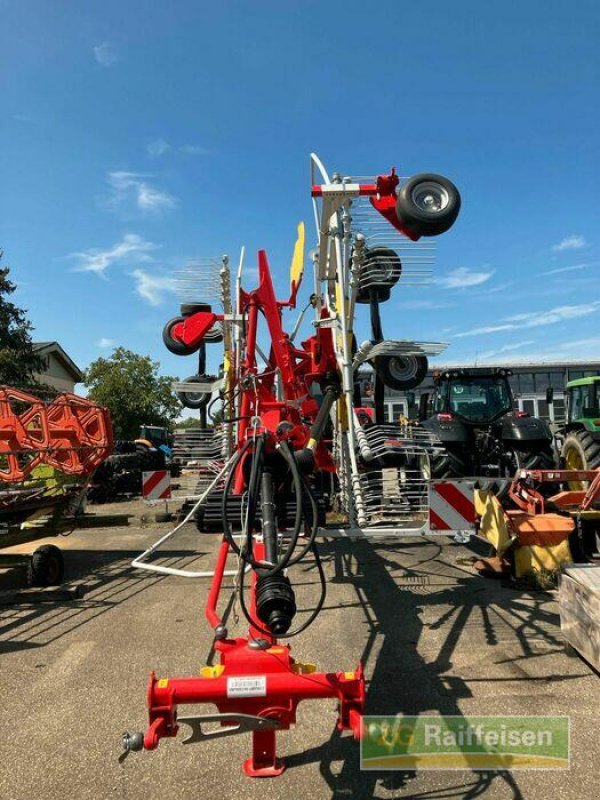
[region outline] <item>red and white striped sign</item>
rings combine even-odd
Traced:
[[[455,480],[453,481],[432,481],[429,486],[429,525],[431,531],[441,532],[474,530],[476,518],[474,500],[474,485],[472,481]]]
[[[167,499],[171,498],[171,492],[170,481],[171,479],[170,472],[166,470],[156,470],[142,473],[142,493],[145,500],[154,500]]]

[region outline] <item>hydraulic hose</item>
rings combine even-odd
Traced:
[[[238,555],[242,563],[240,571],[240,605],[248,623],[265,635],[272,636],[274,632],[266,629],[248,612],[243,595],[245,565],[250,565],[255,571],[259,581],[267,581],[277,576],[289,586],[289,580],[283,577],[284,570],[297,564],[312,552],[317,566],[321,586],[320,599],[310,617],[297,629],[291,632],[278,632],[277,636],[293,636],[306,629],[318,615],[325,601],[326,585],[323,569],[315,544],[318,527],[318,508],[313,492],[301,474],[299,466],[288,443],[284,441],[277,448],[289,467],[295,498],[295,516],[293,529],[284,552],[277,557],[277,535],[272,504],[272,477],[269,468],[265,468],[265,437],[262,435],[248,440],[235,456],[224,487],[222,505],[222,518],[224,535],[233,551]],[[254,449],[248,482],[248,498],[245,519],[246,536],[242,548],[236,544],[228,518],[227,501],[237,467],[253,443]],[[265,561],[258,561],[253,554],[253,533],[259,498],[259,487],[265,506],[263,513],[263,532],[265,544]],[[296,553],[298,542],[302,529],[311,526],[306,544]],[[308,498],[311,520],[305,513],[303,499]],[[336,391],[332,390],[326,396],[334,399]],[[327,416],[324,412],[322,426]]]

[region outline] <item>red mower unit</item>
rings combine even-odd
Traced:
[[[290,333],[283,327],[284,312],[295,309],[304,271],[304,226],[300,223],[292,260],[289,297],[278,301],[266,252],[258,251],[258,286],[251,290],[242,289],[243,254],[233,290],[228,258],[199,277],[214,295],[195,293],[166,326],[162,338],[170,351],[179,355],[199,354],[199,374],[175,387],[181,395],[202,400],[210,417],[212,404],[221,403],[223,421],[213,437],[221,459],[207,445],[212,473],[186,519],[133,562],[136,567],[160,573],[196,578],[213,577],[204,614],[213,631],[219,662],[203,668],[200,677],[150,679],[148,690],[149,725],[145,732],[124,736],[124,752],[156,748],[161,738],[176,736],[181,722],[192,728],[186,743],[251,731],[252,751],[243,768],[250,777],[281,774],[285,764],[276,751],[276,733],[295,723],[297,707],[301,700],[335,698],[338,702],[338,728],[361,738],[365,691],[363,670],[323,672],[292,657],[289,645],[280,641],[303,632],[318,616],[324,604],[326,582],[317,544],[318,536],[386,535],[427,530],[427,463],[439,443],[426,431],[382,423],[383,382],[386,376],[415,386],[428,354],[441,352],[444,344],[384,340],[378,310],[400,278],[420,281],[429,251],[420,252],[417,240],[448,230],[457,216],[461,198],[448,180],[428,174],[401,183],[395,172],[366,181],[327,175],[319,159],[312,155],[312,192],[318,243],[313,255],[314,279],[309,300]],[[214,574],[170,567],[155,562],[159,547],[193,518],[201,531],[223,531]],[[295,566],[312,560],[320,577],[321,595],[311,613],[299,622],[293,579]],[[217,610],[225,574],[235,575],[238,600],[248,624],[247,636],[233,636]],[[359,365],[368,361],[376,367],[379,383],[374,410],[355,409]],[[363,302],[371,307],[372,338],[358,347],[354,333],[355,309]],[[206,346],[218,341],[224,345],[222,378],[206,376]],[[179,716],[182,706],[201,703],[217,708],[202,716]],[[335,504],[346,522],[336,528],[326,527],[326,512]],[[313,311],[312,331],[299,343],[295,342],[308,309]],[[189,272],[182,281],[188,295],[195,290]],[[237,570],[225,572],[229,556],[237,558]],[[381,234],[381,226],[391,231],[391,245]],[[220,303],[217,312],[206,300]]]

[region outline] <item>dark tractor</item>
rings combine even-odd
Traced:
[[[507,369],[472,368],[451,370],[434,375],[435,389],[431,405],[427,394],[421,396],[420,414],[422,426],[437,435],[445,448],[431,460],[432,475],[437,478],[474,476],[508,478],[513,476],[518,468],[551,469],[556,466],[552,434],[546,422],[514,409],[514,401],[508,378],[513,373]]]

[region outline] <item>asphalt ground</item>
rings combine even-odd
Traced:
[[[130,560],[170,527],[140,520],[149,513],[139,502],[91,509],[99,513],[116,510],[132,514],[129,527],[86,528],[56,542],[64,549],[69,580],[86,584],[84,599],[14,603],[5,594],[0,607],[0,799],[7,800],[103,799],[148,800],[234,797],[241,798],[467,798],[588,799],[600,797],[598,769],[600,688],[599,675],[582,660],[564,654],[555,593],[519,589],[476,575],[467,561],[473,550],[445,539],[416,539],[375,543],[340,541],[320,545],[327,577],[327,602],[317,621],[291,644],[297,660],[315,662],[322,671],[352,670],[362,660],[368,681],[367,712],[380,714],[569,715],[571,722],[571,769],[560,771],[490,771],[360,772],[358,744],[336,730],[334,701],[308,701],[300,704],[296,728],[278,735],[278,750],[289,766],[282,776],[267,780],[247,779],[240,767],[250,751],[250,734],[182,747],[181,738],[164,740],[155,752],[132,753],[120,766],[121,733],[145,728],[145,690],[149,669],[170,677],[195,675],[211,656],[212,635],[202,615],[209,581],[158,576],[132,570]],[[164,549],[161,563],[211,569],[219,537],[199,534],[189,526]],[[318,595],[318,577],[313,566],[294,570],[299,607],[313,608]],[[245,626],[230,616],[230,631],[242,633]],[[6,587],[15,581],[15,572],[1,576]],[[190,707],[186,714],[210,710]]]

